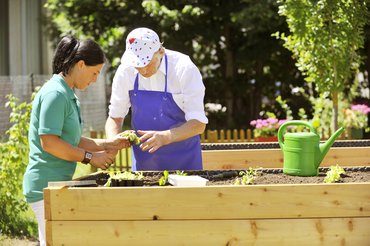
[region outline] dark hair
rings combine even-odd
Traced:
[[[64,36],[58,44],[55,52],[52,64],[53,66],[53,73],[58,75],[61,71],[65,75],[69,73],[71,69],[78,61],[83,60],[87,66],[93,66],[105,63],[105,57],[104,53],[98,44],[94,41],[89,39],[80,41],[75,38],[71,36]]]

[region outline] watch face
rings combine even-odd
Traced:
[[[85,155],[85,158],[90,159],[92,158],[92,153],[87,152]]]

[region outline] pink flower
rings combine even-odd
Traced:
[[[370,108],[367,105],[363,104],[353,104],[355,105],[351,105],[351,109],[357,111],[361,112],[366,115],[370,112]]]
[[[270,117],[271,118],[265,119],[260,119],[252,120],[250,123],[250,125],[255,127],[254,131],[255,137],[262,136],[276,136],[277,134],[277,130],[280,126],[282,124],[287,121],[286,119],[282,120]]]

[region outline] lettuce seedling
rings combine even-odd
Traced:
[[[176,175],[183,176],[187,176],[187,173],[183,172],[185,171],[176,170],[175,174],[176,172]]]
[[[345,174],[345,173],[344,169],[337,164],[336,166],[330,166],[330,170],[326,173],[326,177],[324,179],[324,183],[332,183],[340,181],[341,177],[341,174]]]
[[[242,170],[239,174],[240,177],[241,175],[241,179],[237,178],[234,183],[234,185],[246,185],[253,184],[255,180],[260,174],[260,169],[254,169],[250,167],[249,170],[243,171]]]
[[[140,139],[136,134],[134,130],[127,130],[123,132],[120,135],[123,137],[127,138],[131,144],[136,144],[136,145],[140,144]]]
[[[166,170],[163,171],[163,175],[159,180],[159,186],[165,186],[168,180],[168,178],[169,172]]]

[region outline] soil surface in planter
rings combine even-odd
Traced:
[[[329,168],[319,168],[319,176],[305,177],[288,175],[283,173],[283,169],[259,169],[258,174],[252,184],[291,184],[320,183],[324,183],[324,179]],[[206,186],[219,185],[233,185],[238,178],[241,179],[240,172],[245,170],[214,170],[210,171],[183,171],[188,175],[198,175],[209,180]],[[370,167],[352,167],[350,168],[344,168],[345,174],[341,174],[341,179],[338,183],[368,182],[370,182]],[[151,172],[147,171],[143,172],[144,178],[144,186],[158,186],[159,179],[163,176],[163,172],[155,171]],[[100,172],[78,179],[81,180],[96,180],[98,185],[104,185],[107,181],[110,175],[106,172]],[[173,175],[176,172],[168,172]]]

